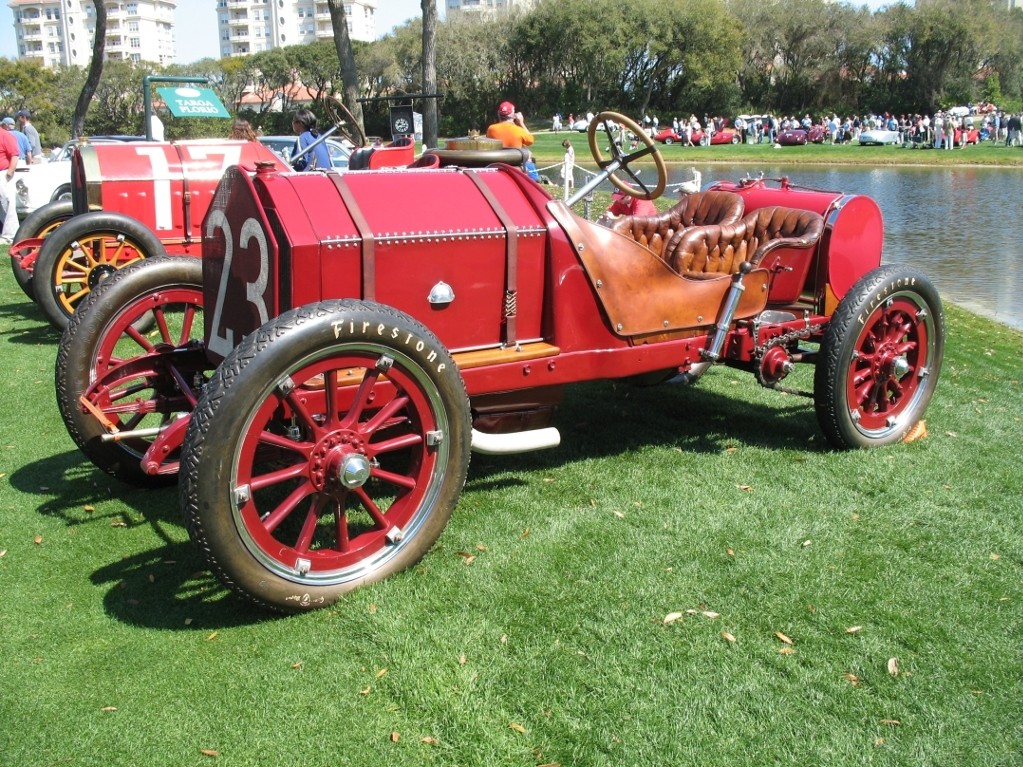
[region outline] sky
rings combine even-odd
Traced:
[[[177,0],[176,25],[177,63],[186,64],[203,58],[219,56],[217,20],[216,15],[217,0]],[[377,0],[377,35],[382,36],[409,19],[420,16],[420,0]],[[12,11],[5,0],[0,0],[0,57],[17,58],[17,50],[14,32]],[[873,10],[886,4],[892,0],[855,0],[852,4],[858,6],[865,4]],[[446,2],[438,0],[437,5],[442,18]]]

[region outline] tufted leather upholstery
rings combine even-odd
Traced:
[[[686,230],[663,255],[667,263],[678,272],[692,276],[712,276],[735,273],[744,259],[756,267],[773,250],[780,248],[806,248],[815,246],[823,231],[824,219],[815,212],[778,207],[765,207],[751,213],[735,224],[701,226]]]
[[[742,217],[744,205],[742,197],[734,193],[721,191],[706,191],[686,195],[674,206],[666,212],[656,216],[624,216],[613,221],[611,230],[629,237],[651,249],[655,253],[663,257],[667,245],[689,227],[710,224],[727,224],[738,222]]]

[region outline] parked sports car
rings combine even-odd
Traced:
[[[56,364],[57,400],[69,434],[87,457],[105,472],[138,486],[178,483],[186,529],[224,585],[261,606],[291,613],[332,604],[353,589],[411,566],[432,549],[458,502],[472,451],[496,455],[557,447],[561,438],[552,420],[566,385],[595,380],[693,383],[717,364],[748,372],[763,386],[812,397],[821,431],[834,448],[880,447],[910,436],[928,405],[940,374],[945,332],[941,299],[925,276],[913,268],[880,264],[884,232],[880,209],[869,197],[798,188],[786,179],[722,182],[684,198],[659,216],[621,216],[602,225],[576,215],[571,206],[606,182],[634,197],[653,199],[665,189],[668,171],[654,141],[626,116],[602,112],[588,130],[588,143],[599,173],[564,203],[510,164],[518,150],[428,150],[408,169],[291,173],[266,165],[251,174],[235,166],[224,173],[202,225],[202,258],[152,257],[108,275],[86,297],[63,334]],[[628,151],[614,143],[605,157],[596,127],[616,122],[635,134],[643,146]],[[789,387],[791,371],[811,364],[812,393]],[[633,162],[652,159],[656,181],[640,183]],[[666,407],[673,401],[683,393],[666,388]]]
[[[702,130],[693,132],[692,139],[693,143],[702,146],[728,144],[737,144],[741,143],[741,137],[733,128],[725,128],[720,131],[716,131],[712,133]]]
[[[685,143],[685,137],[675,132],[675,131],[670,125],[653,136],[654,140],[670,145],[676,143]]]
[[[884,129],[869,129],[861,132],[858,139],[859,145],[900,145],[902,142],[901,132]]]
[[[783,146],[802,145],[809,143],[819,144],[824,142],[828,134],[826,130],[820,126],[813,126],[808,129],[799,128],[783,130],[779,132],[775,142]]]

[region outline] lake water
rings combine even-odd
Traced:
[[[804,166],[698,165],[704,185],[716,180],[738,181],[748,175],[769,178],[789,177],[793,184],[870,196],[880,205],[885,221],[884,263],[905,263],[920,269],[933,281],[944,299],[1007,325],[1023,329],[1023,261],[1020,244],[1023,239],[1023,219],[1015,196],[1023,176],[1019,169],[991,168],[869,168],[852,166],[818,167]],[[688,165],[670,167],[669,184],[689,179]]]

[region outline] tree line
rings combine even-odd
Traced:
[[[492,18],[460,17],[436,23],[436,78],[441,136],[461,135],[488,125],[500,100],[511,100],[537,124],[553,115],[612,109],[634,115],[657,114],[663,118],[765,112],[780,114],[931,113],[945,107],[988,100],[1011,112],[1023,107],[1023,12],[989,0],[922,0],[917,8],[899,3],[877,11],[823,0],[546,0],[540,0],[531,10]],[[306,87],[319,114],[325,99],[353,100],[351,90],[344,91],[336,46],[329,40],[252,54],[165,67],[107,60],[85,120],[85,134],[144,133],[142,79],[145,74],[205,76],[224,103],[267,133],[289,133],[298,84]],[[415,19],[375,42],[352,42],[367,134],[387,135],[387,103],[381,97],[424,92],[422,73],[423,28]],[[0,59],[0,115],[28,107],[49,144],[68,139],[76,102],[88,75],[80,66],[48,70],[31,62]],[[223,121],[177,119],[167,122],[167,138],[225,135]],[[278,111],[262,112],[236,107],[254,85]]]

